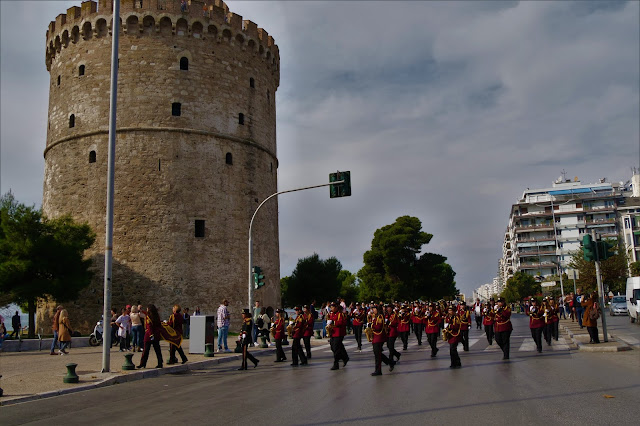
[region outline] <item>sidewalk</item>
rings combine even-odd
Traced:
[[[205,357],[201,354],[189,354],[189,340],[184,340],[182,346],[189,361],[185,364],[167,365],[169,346],[167,342],[161,342],[162,353],[165,366],[161,369],[152,368],[156,365],[156,355],[152,348],[146,369],[125,371],[121,369],[125,360],[124,353],[114,346],[110,353],[110,373],[101,373],[102,361],[102,346],[94,347],[71,348],[68,356],[49,355],[49,350],[26,352],[0,352],[0,387],[5,393],[0,399],[0,406],[7,405],[74,392],[162,375],[206,368],[225,362],[240,362],[241,354],[231,353],[215,353],[214,357]],[[69,363],[77,363],[76,372],[79,377],[79,383],[75,384],[62,383],[67,370],[65,365]],[[257,355],[271,356],[275,349],[275,345],[264,349],[257,347],[250,349],[251,353]],[[311,342],[313,347],[327,344],[329,340],[312,338]],[[134,353],[133,363],[137,365],[140,361],[142,353]],[[229,340],[230,349],[235,348],[235,340]],[[284,347],[286,351],[291,345]]]
[[[601,343],[597,344],[589,344],[590,337],[586,327],[582,328],[581,329],[577,321],[573,322],[569,318],[560,320],[560,329],[565,331],[572,340],[579,350],[589,352],[614,352],[632,350],[632,347],[623,341],[615,338],[615,337],[608,333],[608,342],[604,341],[603,331],[601,322],[598,323],[599,339]]]

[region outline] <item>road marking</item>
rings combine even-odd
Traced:
[[[552,350],[555,351],[564,351],[569,350],[569,347],[564,337],[560,336],[557,342],[554,341],[552,345]]]
[[[518,350],[520,352],[527,352],[536,351],[537,349],[536,345],[533,339],[531,338],[524,338],[523,342]]]

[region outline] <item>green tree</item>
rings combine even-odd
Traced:
[[[631,273],[631,276],[640,276],[640,261],[635,261],[637,262],[633,262],[629,265]]]
[[[341,283],[341,289],[339,294],[341,298],[345,300],[347,304],[358,301],[360,295],[360,291],[356,275],[347,270],[342,269],[338,275],[338,279]]]
[[[534,277],[523,271],[518,271],[511,277],[507,281],[505,288],[501,294],[509,304],[510,303],[517,302],[528,296],[534,296],[541,293],[541,288],[540,283],[537,282]]]
[[[428,244],[433,235],[422,231],[421,221],[417,218],[408,216],[401,216],[393,224],[384,226],[375,231],[370,250],[363,254],[364,265],[358,273],[360,281],[360,294],[363,299],[384,300],[411,300],[421,298],[437,298],[456,294],[454,277],[455,273],[449,265],[445,263],[446,257],[437,254],[426,253],[418,257],[423,245]]]
[[[89,270],[91,263],[91,259],[84,259],[84,252],[95,242],[95,235],[87,224],[76,224],[69,215],[56,219],[48,219],[42,215],[41,211],[16,202],[13,194],[9,193],[0,198],[0,294],[4,294],[4,302],[8,301],[27,306],[29,317],[29,337],[35,337],[35,314],[37,299],[51,298],[62,302],[76,299],[79,292],[90,283],[92,274]]]
[[[320,301],[333,300],[339,295],[343,284],[339,277],[342,267],[341,263],[334,257],[323,260],[319,258],[318,254],[315,253],[311,256],[300,259],[290,277],[286,277],[285,288],[283,291],[283,305],[286,300],[286,306],[290,306],[307,304],[314,300]]]
[[[600,262],[600,266],[603,283],[605,290],[624,293],[626,288],[626,279],[628,275],[628,259],[626,254],[623,250],[619,250],[617,244],[613,241],[609,241],[614,247],[613,251],[614,255],[605,260]],[[595,262],[590,262],[583,259],[583,248],[572,253],[572,257],[569,266],[578,271],[579,276],[576,280],[577,286],[582,288],[584,292],[591,292],[597,290],[597,280],[595,270]]]

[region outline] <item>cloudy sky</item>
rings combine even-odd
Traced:
[[[527,187],[548,187],[564,168],[570,178],[578,176],[585,184],[606,176],[611,181],[629,180],[632,167],[640,166],[639,3],[607,1],[517,2],[393,2],[227,1],[231,10],[263,27],[276,39],[281,55],[281,85],[277,93],[279,178],[280,190],[327,182],[330,171],[351,170],[353,197],[329,200],[327,187],[280,197],[281,276],[290,275],[298,259],[316,252],[323,258],[336,256],[347,270],[358,271],[376,229],[403,215],[416,216],[434,237],[424,250],[444,254],[457,273],[458,288],[467,293],[495,277],[510,207]],[[12,190],[21,202],[41,205],[49,78],[44,62],[44,38],[49,20],[81,1],[1,1],[0,5],[1,149],[0,193]]]

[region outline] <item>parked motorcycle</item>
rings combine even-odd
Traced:
[[[102,318],[101,320],[97,322],[92,333],[89,338],[89,344],[92,346],[97,346],[102,344],[103,340],[103,323]]]

